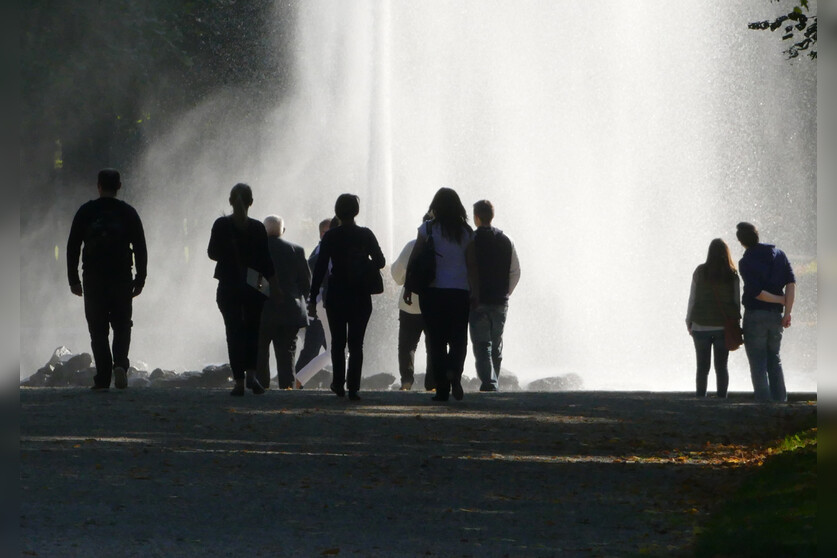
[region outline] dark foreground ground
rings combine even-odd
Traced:
[[[697,400],[687,394],[594,392],[466,394],[465,401],[434,405],[424,392],[366,392],[361,402],[348,402],[323,391],[278,392],[233,399],[222,389],[133,389],[96,394],[82,388],[20,388],[20,542],[23,556],[244,556],[477,557],[681,555],[689,552],[695,529],[764,454],[764,449],[798,428],[816,414],[815,396],[794,396],[795,401],[781,405],[756,404],[742,393],[725,400]]]

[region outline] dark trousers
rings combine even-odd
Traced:
[[[725,335],[723,329],[714,331],[693,331],[692,335],[696,353],[696,396],[705,397],[707,390],[708,378],[711,362],[711,354],[714,350],[714,365],[716,377],[716,389],[718,397],[725,398],[727,394],[729,381],[728,366],[728,359],[729,353],[725,343]]]
[[[294,373],[294,362],[296,355],[298,327],[274,324],[262,318],[259,336],[256,376],[260,384],[266,388],[270,385],[269,353],[271,344],[273,345],[277,369],[277,382],[280,389],[293,387]]]
[[[96,368],[95,385],[109,388],[112,377],[112,370],[115,365],[127,370],[129,366],[128,357],[131,337],[132,317],[132,284],[131,280],[115,282],[111,279],[85,276],[83,280],[84,306],[86,319],[91,339],[91,347]],[[113,337],[112,350],[109,340],[110,327],[113,329]]]
[[[451,382],[460,383],[467,351],[469,308],[469,292],[461,289],[441,289],[431,288],[421,295],[419,303],[426,325],[426,332],[429,341],[431,365],[435,376],[437,394],[444,396],[450,394]]]
[[[399,315],[398,352],[399,371],[402,385],[414,383],[414,366],[415,354],[421,334],[425,332],[425,349],[428,356],[424,384],[426,390],[435,389],[435,379],[432,372],[432,364],[430,358],[430,346],[425,330],[425,322],[421,314],[413,314],[400,310]]]
[[[307,327],[305,332],[303,345],[296,363],[296,372],[298,372],[314,358],[319,354],[321,348],[326,348],[326,340],[322,322],[318,319],[312,319]]]
[[[245,378],[245,371],[249,370],[256,371],[257,361],[260,320],[264,298],[258,294],[249,296],[227,297],[219,290],[217,302],[224,320],[229,359],[233,375],[236,380]]]
[[[332,343],[331,352],[333,372],[333,383],[339,390],[345,383],[347,391],[354,392],[359,390],[361,381],[363,358],[363,343],[366,329],[372,310],[371,299],[369,295],[359,295],[354,298],[333,303],[329,300],[326,308]],[[349,353],[348,364],[348,375],[346,368],[346,350],[347,344]]]

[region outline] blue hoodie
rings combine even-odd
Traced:
[[[780,304],[764,302],[755,298],[763,290],[779,296],[784,295],[784,289],[787,284],[796,282],[794,273],[785,253],[773,245],[760,243],[746,249],[744,254],[739,263],[739,271],[744,282],[742,302],[745,309],[756,310],[767,310],[781,313],[784,307]]]

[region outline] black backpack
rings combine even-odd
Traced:
[[[99,265],[117,266],[127,262],[130,267],[132,254],[129,245],[128,234],[124,220],[118,211],[114,208],[101,211],[88,227],[84,240],[85,261]]]
[[[406,273],[405,285],[404,286],[407,291],[420,295],[427,290],[436,277],[436,256],[435,243],[432,233],[432,229],[431,222],[427,221],[426,226],[427,237],[422,251],[410,259]]]

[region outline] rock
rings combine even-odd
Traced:
[[[330,389],[330,385],[332,380],[332,373],[330,366],[319,371],[304,385],[304,389]]]
[[[463,391],[470,392],[474,392],[478,391],[481,384],[481,381],[475,376],[469,376],[463,375],[461,378],[461,382]]]
[[[163,370],[160,368],[155,368],[149,376],[149,380],[153,382],[160,380],[171,379],[176,378],[177,374],[171,370]]]
[[[581,377],[574,373],[570,373],[562,376],[549,377],[536,380],[528,384],[527,391],[544,391],[549,392],[578,390],[582,389],[583,383]]]
[[[61,366],[65,374],[69,375],[79,371],[90,367],[93,363],[92,356],[88,353],[79,353],[81,354],[73,355],[64,362]]]
[[[391,388],[396,379],[392,374],[380,373],[362,379],[361,388],[367,390],[387,390]]]
[[[222,364],[220,365],[210,365],[205,367],[201,373],[199,384],[203,387],[225,387],[230,383],[233,375],[231,368],[229,364]]]
[[[500,374],[498,378],[498,390],[506,392],[516,392],[521,390],[518,379],[511,371],[501,368]]]
[[[79,386],[92,386],[94,382],[93,378],[96,374],[96,368],[92,366],[89,366],[85,368],[71,373],[67,375],[67,379],[68,385]]]

